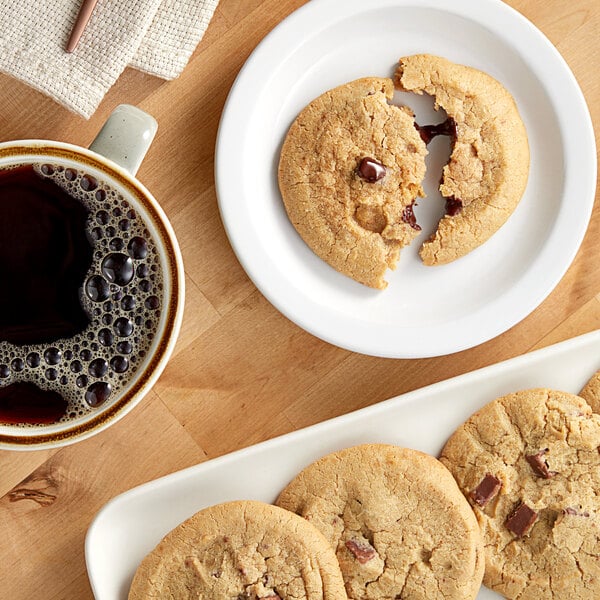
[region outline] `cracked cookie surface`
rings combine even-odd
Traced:
[[[496,80],[486,73],[467,66],[456,64],[442,57],[420,54],[401,58],[395,76],[395,82],[399,89],[434,96],[436,108],[442,107],[453,120],[456,130],[450,162],[444,167],[440,191],[447,200],[447,213],[440,221],[432,237],[423,244],[420,254],[425,265],[445,264],[463,256],[488,240],[506,221],[514,211],[526,188],[529,169],[529,149],[526,131],[514,100],[508,91]]]
[[[440,460],[447,465],[471,504],[479,522],[484,540],[486,565],[484,584],[508,598],[515,600],[598,599],[600,595],[600,416],[593,414],[588,404],[578,396],[547,389],[533,389],[511,394],[494,400],[469,418],[451,437],[442,451]]]
[[[186,600],[190,598],[228,600],[346,600],[342,577],[334,554],[321,533],[303,519],[278,507],[254,501],[236,501],[217,505],[204,509],[171,531],[143,561],[136,572],[129,595],[129,600],[155,599]]]
[[[595,413],[600,413],[600,370],[592,376],[592,377],[584,387],[579,394],[590,406]]]
[[[353,600],[365,599],[430,600],[471,599],[476,597],[483,573],[482,542],[475,517],[448,470],[435,458],[417,451],[384,444],[365,444],[329,454],[304,469],[280,494],[277,504],[300,515],[320,529],[336,552],[344,578],[348,595]]]
[[[409,243],[420,231],[413,214],[413,205],[417,197],[424,195],[421,184],[425,174],[426,147],[414,126],[414,119],[410,110],[389,104],[394,92],[393,80],[383,78],[363,78],[327,91],[304,108],[289,129],[282,148],[278,173],[280,190],[288,216],[301,237],[318,256],[340,272],[367,286],[382,289],[387,286],[383,276],[388,269],[395,269],[401,248]]]

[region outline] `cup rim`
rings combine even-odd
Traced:
[[[145,215],[151,218],[159,237],[162,255],[168,266],[171,279],[164,325],[157,333],[159,339],[151,358],[144,365],[140,373],[136,373],[133,385],[125,388],[117,401],[82,422],[74,425],[66,422],[64,428],[51,432],[42,432],[37,426],[34,434],[25,435],[26,428],[16,427],[14,433],[0,433],[0,450],[35,450],[62,447],[90,437],[104,430],[125,416],[143,399],[162,373],[171,355],[179,334],[183,315],[185,291],[183,259],[174,231],[164,211],[152,194],[137,178],[115,162],[91,150],[64,142],[35,139],[0,142],[0,159],[22,157],[26,163],[31,156],[68,160],[99,170],[113,178],[144,210]],[[11,428],[10,424],[0,424],[2,428]],[[54,422],[47,427],[61,425]]]

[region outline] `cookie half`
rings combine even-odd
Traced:
[[[290,128],[282,148],[279,166],[279,186],[288,216],[301,237],[316,254],[340,272],[367,286],[382,289],[386,287],[384,276],[386,270],[395,268],[401,248],[409,243],[420,231],[413,214],[413,205],[418,196],[424,196],[421,184],[425,174],[426,147],[414,126],[414,119],[410,111],[390,104],[395,89],[391,79],[363,78],[338,87],[323,94],[304,108]]]
[[[337,555],[345,581],[347,594],[352,600],[382,598],[444,600],[475,598],[483,575],[482,542],[475,517],[448,470],[436,459],[424,453],[389,445],[369,444],[350,448],[325,456],[302,471],[282,492],[277,501],[278,505],[299,514],[322,531]]]
[[[574,395],[546,389],[534,389],[511,394],[495,400],[470,417],[451,437],[442,451],[441,460],[450,469],[477,516],[484,540],[486,565],[484,583],[507,598],[523,600],[596,599],[600,597],[600,416],[595,415],[584,400]]]
[[[294,514],[277,507],[253,501],[236,501],[213,506],[201,511],[170,532],[143,561],[136,572],[129,595],[129,600],[149,600],[154,599],[187,600],[191,598],[266,600],[306,599],[311,600],[346,600],[343,581],[335,555],[322,535],[309,523]]]
[[[487,241],[507,220],[518,204],[526,188],[529,169],[529,146],[525,127],[512,96],[500,83],[489,75],[472,67],[456,64],[444,58],[426,54],[401,57],[395,76],[395,83],[402,90],[434,96],[436,109],[441,106],[450,118],[452,126],[453,148],[449,162],[444,168],[439,192],[446,198],[446,214],[440,221],[432,237],[422,245],[420,255],[425,265],[440,265],[456,260]]]
[[[600,413],[600,371],[598,371],[588,382],[584,387],[579,394],[590,406],[595,413]]]

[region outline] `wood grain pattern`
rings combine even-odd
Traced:
[[[219,120],[231,84],[250,52],[271,29],[305,0],[221,0],[208,31],[179,80],[167,82],[127,69],[89,121],[82,120],[21,83],[0,74],[0,139],[46,138],[88,145],[112,109],[121,102],[135,103],[155,116],[160,124],[159,133],[138,175],[160,200],[175,229],[186,265],[187,296],[184,323],[172,360],[150,394],[129,416],[98,436],[64,449],[25,453],[0,451],[0,599],[21,600],[42,597],[48,600],[93,598],[84,565],[83,543],[86,530],[99,508],[115,495],[145,481],[301,427],[369,405],[410,390],[600,328],[600,212],[597,205],[582,247],[570,269],[552,294],[529,317],[499,337],[470,350],[448,356],[419,360],[395,360],[366,357],[337,348],[308,335],[276,311],[255,288],[237,261],[226,238],[218,212],[213,179],[214,148]],[[600,132],[600,80],[596,69],[600,58],[600,5],[597,0],[510,0],[509,4],[533,21],[554,43],[572,69],[586,97],[596,129]],[[169,173],[178,174],[174,186]]]

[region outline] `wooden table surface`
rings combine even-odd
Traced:
[[[93,598],[84,564],[84,536],[93,517],[108,500],[131,487],[200,462],[412,390],[600,327],[600,208],[598,202],[579,253],[562,281],[536,311],[504,334],[478,347],[452,355],[418,360],[394,360],[369,357],[342,350],[313,337],[282,316],[253,285],[234,256],[219,218],[213,176],[213,159],[217,129],[226,96],[243,62],[263,36],[305,0],[221,0],[210,26],[181,78],[169,83],[129,69],[120,78],[89,122],[72,114],[39,93],[6,76],[0,76],[0,140],[43,137],[87,146],[113,108],[121,102],[136,104],[158,118],[159,133],[138,175],[163,205],[179,239],[186,268],[186,307],[182,329],[174,354],[160,380],[135,410],[108,430],[88,440],[57,450],[26,452],[0,451],[0,599],[9,600],[40,598],[47,600]],[[584,92],[596,129],[600,133],[600,5],[597,0],[509,0],[509,4],[525,15],[545,33],[566,59]]]

